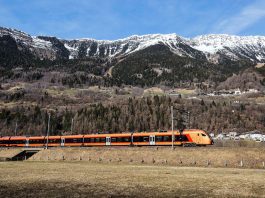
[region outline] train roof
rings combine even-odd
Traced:
[[[126,137],[131,136],[131,134],[139,136],[154,135],[167,135],[172,134],[172,131],[170,130],[166,131],[164,130],[162,131],[156,131],[146,132],[148,131],[142,132],[132,132],[116,133],[110,134],[112,133],[102,133],[92,134],[88,134],[80,135],[82,134],[74,135],[69,135],[59,136],[61,135],[55,136],[49,136],[49,139],[54,139],[67,138],[65,139],[72,138],[95,138],[99,138],[108,136],[109,137]],[[5,140],[10,138],[11,140],[15,140],[28,139],[26,138],[33,139],[43,139],[47,137],[48,136],[2,136],[0,139]],[[206,132],[200,129],[187,129],[183,131],[183,134],[192,133],[196,133],[201,132],[206,133]],[[177,134],[180,132],[178,130],[174,130],[174,133]]]

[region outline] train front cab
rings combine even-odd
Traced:
[[[191,138],[193,143],[194,142],[197,146],[201,146],[212,145],[213,143],[213,142],[211,138],[205,131],[201,130],[197,130],[193,129],[195,130],[188,130],[183,132],[183,134],[188,134]]]

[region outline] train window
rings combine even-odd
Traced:
[[[205,137],[207,135],[203,134],[201,135]]]
[[[9,144],[9,140],[0,140],[0,144]]]
[[[172,136],[163,136],[163,141],[167,142],[168,141],[172,141]]]
[[[117,138],[112,137],[111,140],[111,142],[117,142]]]
[[[136,142],[149,142],[149,136],[143,136],[145,137],[141,136],[138,137],[136,136],[133,137],[135,143]]]
[[[186,135],[179,135],[175,136],[175,141],[188,141],[188,139]]]
[[[10,144],[25,144],[26,140],[10,140]]]
[[[135,142],[139,142],[139,137],[133,137],[133,141]]]
[[[30,141],[29,139],[29,144],[43,144],[44,143],[44,139],[31,139]],[[46,139],[46,141],[47,141],[47,140]]]
[[[71,142],[76,143],[82,143],[83,139],[81,138],[75,138],[71,140],[73,141]]]
[[[156,137],[156,142],[162,142],[163,141],[163,137],[161,136],[156,136],[155,139]]]
[[[131,142],[131,138],[129,137],[124,137],[123,139],[122,137],[122,142]]]
[[[49,139],[49,143],[56,143],[54,144],[58,143],[57,144],[61,143],[61,139]]]
[[[117,137],[117,142],[123,142],[123,138],[119,137]]]
[[[147,136],[143,137],[143,142],[149,142],[149,136],[145,137]]]
[[[105,142],[105,138],[85,138],[84,141],[84,143],[90,143],[101,142]]]
[[[52,139],[50,140],[49,138],[49,143],[51,140],[51,143],[56,143],[57,144],[61,143],[61,139]]]
[[[106,138],[94,138],[96,143],[105,142],[106,142]]]

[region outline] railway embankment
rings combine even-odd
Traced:
[[[189,148],[177,147],[173,150],[169,147],[91,147],[87,148],[53,148],[46,150],[42,150],[27,160],[32,161],[82,161],[94,163],[132,164],[163,165],[177,166],[220,167],[243,168],[258,168],[265,169],[265,147],[256,148],[240,147],[233,148],[229,147],[201,147]]]
[[[22,150],[22,149],[15,148],[13,149],[14,148],[10,149],[2,149],[4,148],[0,149],[0,161],[7,161],[9,160],[20,153]]]

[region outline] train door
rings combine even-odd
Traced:
[[[25,146],[28,147],[29,145],[29,139],[26,139],[26,141]]]
[[[61,138],[61,147],[64,147],[65,143],[65,138]]]
[[[155,135],[150,135],[149,138],[149,144],[151,145],[155,145]]]
[[[106,137],[106,145],[109,146],[111,145],[111,137]]]

